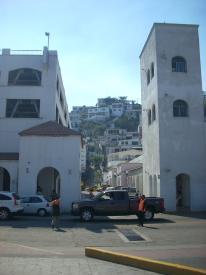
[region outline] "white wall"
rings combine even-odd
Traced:
[[[80,151],[81,141],[79,136],[63,137],[30,137],[24,136],[20,138],[20,147],[19,170],[19,191],[20,195],[30,195],[36,193],[37,177],[41,169],[48,167],[52,167],[56,169],[60,173],[61,187],[60,191],[62,204],[62,211],[70,211],[71,201],[80,199]]]
[[[158,181],[158,176],[160,173],[160,166],[159,143],[159,123],[158,118],[159,114],[158,109],[157,83],[157,70],[156,41],[155,30],[151,34],[142,54],[140,60],[141,87],[142,107],[142,137],[144,157],[143,174],[143,194],[150,196],[149,180],[149,176],[153,176],[156,175]],[[148,114],[149,110],[152,110],[152,105],[155,104],[156,110],[156,120],[151,123],[151,125],[148,125]],[[147,70],[150,69],[152,61],[154,64],[154,77],[150,81],[149,85],[147,85]]]
[[[56,51],[49,51],[49,62],[47,67],[43,62],[43,55],[0,55],[0,69],[1,73],[0,78],[0,127],[1,131],[0,140],[0,152],[19,152],[19,138],[18,133],[23,130],[50,120],[56,121],[56,104],[58,105],[61,118],[65,126],[68,126],[68,121],[66,122],[63,116],[63,112],[59,103],[59,99],[57,98],[56,81],[58,72],[59,75],[60,83],[64,100],[66,100],[60,73]],[[6,118],[6,99],[40,99],[40,118]],[[9,71],[14,70],[20,68],[33,68],[42,71],[42,79],[41,86],[8,86],[8,77]],[[67,106],[65,102],[65,107],[67,111]]]
[[[197,26],[191,25],[159,24],[155,24],[151,32],[141,55],[141,69],[142,103],[143,144],[144,158],[144,192],[149,195],[150,189],[149,179],[155,175],[157,176],[157,193],[161,196],[165,198],[165,205],[167,210],[176,210],[176,176],[179,174],[187,174],[190,178],[190,206],[191,210],[206,210],[206,202],[205,198],[206,194],[206,145],[205,126],[203,120],[203,102],[199,52],[198,31]],[[189,117],[173,117],[173,102],[178,99],[187,101],[189,109]],[[181,56],[185,58],[187,62],[187,73],[172,72],[172,66],[171,61],[173,56]],[[155,69],[155,76],[147,87],[146,76],[145,71],[154,59]],[[147,112],[154,102],[156,106],[156,115],[157,119],[148,127]]]

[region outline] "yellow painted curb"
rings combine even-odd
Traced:
[[[87,257],[91,257],[116,263],[117,263],[134,267],[142,269],[169,275],[206,275],[206,270],[204,269],[198,269],[187,266],[162,261],[152,260],[147,258],[135,256],[132,256],[120,253],[113,252],[97,248],[91,247],[86,247],[85,250],[85,254]]]

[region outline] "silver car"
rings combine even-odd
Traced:
[[[42,217],[47,215],[50,214],[51,210],[51,209],[50,205],[47,199],[42,195],[35,195],[31,196],[26,196],[21,198],[21,204],[23,205],[24,209],[24,214],[36,214]]]

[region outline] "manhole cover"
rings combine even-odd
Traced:
[[[144,241],[146,240],[135,231],[131,229],[118,229],[120,233],[130,241]]]

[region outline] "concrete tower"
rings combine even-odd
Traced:
[[[142,105],[143,142],[144,162],[143,169],[144,191],[146,195],[155,196],[161,196],[165,198],[165,205],[167,210],[176,210],[177,207],[182,207],[194,210],[202,210],[206,208],[206,128],[204,120],[203,107],[203,97],[201,77],[198,29],[198,25],[168,24],[163,24],[155,23],[152,28],[140,56]]]

